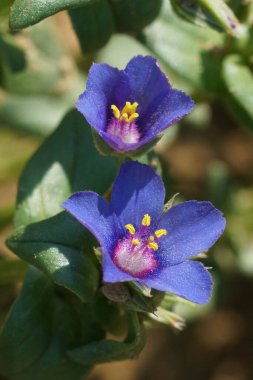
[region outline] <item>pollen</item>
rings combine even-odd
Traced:
[[[149,242],[147,246],[149,247],[147,248],[150,248],[156,251],[156,249],[157,251],[159,247],[158,244],[155,242]]]
[[[142,220],[142,225],[145,226],[150,226],[151,220],[151,218],[149,214],[145,214]]]
[[[135,245],[139,245],[140,244],[140,240],[136,238],[133,238],[132,240],[132,244]]]
[[[129,232],[129,233],[133,235],[134,233],[135,235],[135,229],[133,225],[131,224],[126,224],[125,226],[125,230],[126,228]]]
[[[158,229],[160,230],[156,230],[155,233],[155,234],[157,238],[161,238],[162,236],[167,235],[167,230],[165,229]]]
[[[121,111],[119,109],[116,105],[111,105],[111,108],[113,112],[114,117],[119,120],[124,121],[129,124],[133,122],[135,119],[139,117],[139,115],[136,111],[138,104],[139,103],[135,102],[132,104],[131,102],[127,101],[125,105]]]

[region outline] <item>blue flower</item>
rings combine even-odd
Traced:
[[[121,154],[127,152],[134,151],[153,141],[167,128],[175,123],[189,113],[194,105],[192,99],[183,92],[172,88],[165,75],[161,70],[156,60],[150,56],[136,56],[129,62],[124,70],[119,70],[106,64],[93,64],[89,72],[86,91],[80,96],[76,106],[79,112],[83,114],[90,125],[95,129],[97,134],[115,151]]]
[[[84,225],[97,239],[102,247],[103,261],[103,281],[108,282],[135,281],[159,290],[173,293],[196,303],[205,303],[210,299],[212,284],[210,274],[200,262],[190,260],[200,253],[210,248],[224,231],[225,225],[225,220],[220,212],[209,202],[188,201],[175,206],[165,212],[164,207],[165,190],[161,178],[148,166],[135,162],[127,162],[122,165],[114,184],[110,203],[94,192],[84,191],[73,194],[63,205],[65,209]]]

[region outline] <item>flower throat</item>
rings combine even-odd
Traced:
[[[164,229],[155,230],[154,234],[150,234],[150,230],[151,218],[149,214],[144,214],[140,228],[136,231],[135,227],[131,224],[126,224],[125,227],[128,233],[124,238],[118,241],[113,256],[113,262],[123,271],[130,274],[135,277],[139,277],[144,276],[156,269],[158,265],[155,253],[159,248],[159,239],[166,235],[168,230]]]
[[[136,123],[136,119],[140,116],[136,111],[138,106],[137,102],[132,103],[127,101],[125,105],[121,111],[115,104],[111,105],[111,108],[113,115],[111,119],[107,128],[107,133],[114,136],[118,137],[123,143],[127,143],[131,144],[138,143],[141,137],[138,126]]]

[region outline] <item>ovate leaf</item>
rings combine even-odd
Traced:
[[[158,15],[162,4],[162,0],[109,0],[114,14],[115,23],[117,28],[117,31],[122,32],[138,32],[153,21]]]
[[[64,211],[54,217],[16,229],[9,237],[7,241],[8,247],[21,258],[43,271],[46,275],[50,276],[55,283],[69,290],[79,297],[81,301],[86,302],[93,297],[97,289],[99,277],[98,270],[92,259],[91,252],[92,250],[88,243],[88,233],[85,233],[84,227]]]
[[[15,1],[11,9],[10,18],[9,17],[10,28],[14,30],[28,27],[37,23],[45,18],[63,10],[80,7],[85,5],[95,0],[15,0]]]
[[[112,12],[107,0],[98,0],[90,3],[85,6],[86,7],[75,9],[69,10],[69,14],[75,31],[79,40],[79,42],[84,54],[88,54],[96,51],[103,47],[108,41],[112,34],[114,30],[114,22]]]
[[[30,268],[25,283],[21,292],[12,308],[0,333],[0,373],[9,379],[16,380],[80,380],[90,370],[91,366],[77,363],[68,358],[67,351],[98,339],[102,339],[104,335],[103,331],[95,321],[91,305],[71,302],[57,294],[53,285],[48,278],[34,268]]]
[[[8,318],[0,334],[0,367],[1,373],[7,374],[19,372],[29,366],[40,356],[47,345],[51,335],[50,319],[53,307],[52,288],[52,282],[37,272],[31,271],[19,297],[11,310]]]

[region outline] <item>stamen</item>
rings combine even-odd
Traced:
[[[154,241],[154,237],[152,236],[149,237],[149,242],[150,242]]]
[[[111,105],[111,108],[115,117],[115,118],[119,119],[121,114],[120,111],[116,105]]]
[[[167,230],[165,229],[159,229],[161,230],[157,230],[156,229],[155,234],[157,238],[161,238],[162,236],[167,235]]]
[[[142,225],[145,226],[150,226],[151,220],[151,216],[150,218],[149,214],[145,214],[142,220]]]
[[[127,122],[128,124],[128,114],[127,113],[123,113],[121,117],[120,116],[120,120],[123,120]]]
[[[131,124],[135,119],[139,117],[139,114],[135,112],[139,104],[136,102],[135,101],[132,105],[131,102],[127,101],[125,105],[121,111],[119,109],[116,105],[111,105],[111,108],[116,119],[120,119],[121,121],[125,121],[126,123]]]
[[[126,103],[123,109],[122,110],[122,114],[126,113],[127,115],[130,109],[131,111],[131,103],[130,102],[126,102]]]
[[[135,119],[139,117],[139,114],[137,113],[133,113],[128,119],[128,123],[130,123]]]
[[[129,233],[133,235],[134,233],[135,235],[135,229],[133,225],[132,224],[129,224],[125,225],[125,230],[126,228],[129,232]]]
[[[157,249],[158,251],[158,247],[159,248],[157,243],[153,242],[149,242],[147,246],[149,247],[147,248],[150,248],[156,251]]]
[[[133,238],[132,240],[132,244],[135,245],[139,245],[140,244],[140,240],[136,238]]]
[[[138,103],[136,102],[135,101],[132,105],[131,102],[127,101],[123,109],[122,110],[122,114],[125,113],[130,114],[130,115],[136,112],[137,106],[138,108]]]

